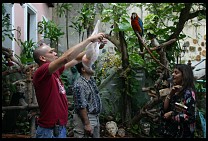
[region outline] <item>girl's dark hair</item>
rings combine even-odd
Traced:
[[[192,67],[188,65],[184,64],[176,64],[174,68],[180,70],[178,71],[182,72],[182,83],[183,89],[192,88],[193,90],[195,89],[194,85],[194,81],[195,81],[192,69]]]
[[[75,65],[75,66],[77,70],[81,75],[82,73],[81,68],[82,70],[83,66],[82,62],[79,63]]]

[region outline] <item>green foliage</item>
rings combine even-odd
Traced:
[[[72,93],[71,92],[71,88],[73,85],[73,84],[75,81],[79,73],[77,71],[75,67],[73,67],[69,70],[65,70],[60,77],[64,85],[67,95],[71,95]]]
[[[101,81],[104,80],[111,74],[112,70],[118,71],[121,66],[121,62],[120,55],[118,54],[111,54],[108,52],[107,52],[103,54],[99,60],[99,63],[97,60],[96,63],[98,64],[96,68],[96,78],[99,78],[99,80],[97,80],[97,84],[100,85]]]
[[[95,4],[93,3],[83,3],[83,6],[80,11],[77,11],[79,15],[80,16],[77,16],[73,17],[73,19],[72,24],[68,27],[70,27],[76,30],[79,34],[79,41],[82,40],[83,40],[84,31],[86,30],[87,32],[87,36],[89,36],[88,30],[90,29],[93,30],[93,25],[96,13],[95,6]],[[81,35],[82,33],[82,37],[81,39]]]
[[[119,30],[123,31],[127,31],[131,30],[134,31],[131,28],[130,24],[129,23],[129,16],[126,9],[130,6],[130,3],[109,3],[109,5],[107,6],[104,7],[106,8],[102,11],[101,15],[102,15],[101,19],[102,17],[102,22],[109,23],[107,24],[113,25],[115,26],[113,30],[114,31],[119,31]]]
[[[179,21],[179,18],[180,14],[185,6],[185,4],[183,3],[144,3],[140,4],[137,4],[141,7],[146,10],[150,12],[144,19],[144,31],[146,35],[149,33],[156,35],[158,40],[165,41],[167,41],[172,34],[176,31],[176,27]],[[181,45],[177,42],[170,47],[166,49],[167,54],[167,58],[169,62],[175,62],[181,51]],[[202,3],[193,3],[192,5],[191,12],[193,13],[197,11],[195,10],[203,10],[207,7]],[[180,32],[179,36],[176,38],[179,40],[184,40],[187,36],[182,32]],[[200,15],[195,17],[200,17],[200,19],[207,19],[205,18],[207,17],[202,14],[198,14]],[[191,25],[197,26],[200,26],[200,22],[196,22]],[[188,20],[192,22],[192,19]]]
[[[198,113],[198,112],[197,110],[196,123],[196,131],[194,133],[195,138],[203,138],[203,133],[201,121],[200,117]],[[202,111],[203,116],[206,115],[206,110],[204,114]],[[205,128],[206,128],[206,127],[205,126]]]
[[[115,89],[112,91],[111,89],[105,88],[104,89],[103,88],[101,92],[100,90],[100,93],[103,105],[105,105],[103,112],[101,113],[103,117],[104,116],[112,116],[114,121],[118,123],[122,122],[121,121],[121,114],[116,110],[121,110],[123,109],[119,109],[117,104],[119,104],[119,97],[122,95],[118,92],[120,91],[119,89]]]
[[[21,61],[22,64],[26,64],[33,63],[34,61],[33,56],[33,52],[35,48],[35,44],[37,44],[31,40],[33,39],[28,40],[30,41],[26,41],[22,42],[20,39],[20,46],[22,50],[20,56],[21,57],[18,57]]]
[[[29,119],[26,118],[26,114],[27,112],[26,111],[22,111],[22,113],[21,111],[17,120],[16,124],[18,131],[19,134],[29,135],[30,133],[30,124]]]
[[[141,134],[141,129],[139,124],[134,124],[136,125],[132,125],[131,128],[126,129],[129,130],[127,131],[133,134],[135,136]]]
[[[16,30],[14,29],[11,29],[10,18],[10,14],[6,13],[6,10],[4,6],[4,3],[2,3],[2,41],[4,41],[6,37],[7,37],[12,40],[13,40],[14,35],[12,33],[13,30]]]
[[[144,30],[147,34],[148,33],[152,34],[157,35],[159,31],[159,28],[157,27],[159,18],[158,15],[153,14],[149,14],[145,17],[144,22],[144,26],[143,24],[144,28]],[[149,40],[148,36],[147,37]]]
[[[68,26],[74,29],[75,31],[79,33],[79,42],[80,40],[80,36],[83,31],[84,31],[84,27],[82,26],[82,22],[79,22],[82,20],[79,18],[77,19],[76,15],[74,18],[75,19],[76,17],[77,21],[76,19],[74,23],[74,21],[71,21],[72,24]]]
[[[63,17],[61,16],[66,15],[67,10],[68,12],[71,10],[72,4],[70,3],[64,3],[60,4],[60,7],[58,3],[57,2],[57,8],[56,9],[59,16],[59,17]]]
[[[64,32],[61,31],[60,27],[59,27],[54,23],[56,22],[50,21],[52,20],[46,21],[44,18],[43,21],[39,22],[38,25],[38,29],[39,27],[38,31],[41,35],[42,33],[44,38],[49,38],[51,42],[55,42],[56,43],[58,42],[58,38],[63,36],[61,35],[64,35]]]
[[[125,33],[125,39],[127,43],[129,58],[129,62],[131,66],[135,66],[137,65],[145,67],[145,65],[144,61],[138,53],[139,45],[137,38],[134,33],[130,23],[130,17],[128,13],[127,14],[129,7],[133,4],[125,3],[111,3],[107,6],[105,6],[105,8],[102,12],[102,22],[105,22],[109,24],[113,24],[114,26],[113,30],[116,34],[117,33],[120,31],[124,31]]]
[[[110,96],[105,96],[107,97],[102,96],[102,102],[103,104],[106,103],[105,106],[105,113],[109,115],[113,115],[115,109],[114,105],[115,107],[115,105],[111,103],[114,103],[114,101],[111,101],[116,99],[111,99]],[[109,90],[108,90],[105,92],[109,93]],[[105,91],[102,92],[103,94],[104,92]]]
[[[8,66],[6,64],[6,60],[4,56],[2,54],[2,72],[6,71],[8,68]]]
[[[196,93],[196,103],[198,110],[204,114],[206,114],[206,98],[205,100],[206,92],[206,82],[207,81],[203,82],[196,81],[195,85]]]
[[[82,8],[80,12],[79,10],[78,12],[80,15],[79,20],[81,21],[82,25],[84,28],[85,29],[86,29],[91,26],[92,28],[93,26],[94,25],[89,25],[94,21],[96,13],[94,4],[90,3],[84,3]]]
[[[129,53],[129,61],[132,67],[136,66],[135,67],[137,66],[138,67],[144,67],[145,63],[144,61],[138,53],[134,52],[135,53]]]
[[[130,15],[126,12],[134,5],[140,7],[150,13],[145,17],[143,21],[144,25],[144,39],[149,40],[147,34],[149,33],[157,35],[157,38],[161,43],[167,41],[171,35],[175,32],[181,10],[185,7],[184,3],[132,3],[101,3],[97,5],[101,16],[102,22],[112,25],[114,25],[113,32],[117,34],[120,30],[125,32],[125,39],[127,43],[127,48],[129,56],[130,67],[133,68],[138,67],[142,67],[147,73],[145,74],[155,80],[159,77],[155,74],[155,70],[158,66],[158,64],[150,59],[144,61],[139,54],[138,56],[138,50],[139,46],[138,41],[131,27],[130,22]],[[94,27],[93,25],[96,14],[95,4],[89,3],[84,3],[82,8],[79,12],[78,10],[79,16],[74,17],[72,24],[68,27],[74,28],[80,35],[84,31]],[[38,23],[38,33],[43,34],[44,38],[48,38],[52,41],[58,42],[58,38],[64,34],[58,26],[52,21],[47,22],[44,20]],[[119,67],[121,63],[121,59],[114,57],[113,61],[109,59],[103,62],[110,63],[105,66],[101,67],[98,71],[97,78],[105,79],[109,74],[109,69],[118,64]],[[10,19],[9,14],[6,14],[2,3],[2,41],[4,41],[7,35],[11,40],[13,36],[9,33],[10,29]],[[27,41],[25,42],[21,42],[21,47],[23,51],[21,55],[22,58],[21,61],[27,64],[33,60],[26,60],[32,57],[31,56],[32,46],[35,44],[31,41]],[[171,67],[177,56],[181,51],[179,41],[171,47],[171,50],[167,50],[167,57],[170,63]],[[58,13],[60,17],[65,14],[66,10],[70,10],[71,4],[64,3],[60,5]],[[132,93],[136,93],[137,89],[138,83],[133,77],[133,73],[127,78],[132,78],[131,89]],[[201,9],[206,6],[202,3],[192,3],[192,12]],[[69,79],[70,75],[63,74],[62,78],[64,83],[68,87],[72,83],[72,79]],[[135,124],[130,130],[134,135],[138,135],[141,132],[139,124]],[[178,39],[183,40],[187,36],[181,32],[179,35]],[[20,128],[24,128],[28,129],[28,123],[24,125],[18,122]],[[200,20],[202,19],[206,19],[206,16],[202,14],[196,17]],[[116,121],[119,121],[120,117],[120,113],[115,113]],[[113,110],[115,105],[109,105],[109,110]],[[200,22],[193,22],[193,25],[200,26]],[[112,103],[112,99],[106,98],[107,103]],[[158,53],[152,52],[155,57],[158,58]],[[199,90],[203,86],[197,85]],[[203,109],[199,109],[205,113],[207,112]],[[101,72],[103,68],[105,71]],[[149,56],[146,54],[147,58]],[[5,66],[2,67],[5,69]],[[114,103],[117,101],[113,101]]]

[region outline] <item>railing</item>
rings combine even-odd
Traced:
[[[193,66],[195,67],[200,64],[204,61],[207,60],[205,59],[207,58],[203,59],[198,63],[195,65]]]
[[[202,79],[205,75],[206,77],[206,66],[203,68],[201,68],[194,70],[196,67],[197,66],[206,60],[206,59],[207,58],[203,59],[198,63],[193,66],[192,66],[194,71],[196,71],[194,72],[200,71],[204,69],[205,69],[205,74],[201,76],[198,78],[196,79],[198,80]]]

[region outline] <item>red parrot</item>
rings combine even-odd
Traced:
[[[131,25],[136,35],[136,32],[140,34],[139,35],[141,36],[142,39],[143,35],[143,29],[144,31],[143,27],[143,23],[141,19],[138,15],[136,15],[138,14],[133,12],[131,16]],[[143,52],[143,45],[139,42],[140,47],[140,51]],[[142,57],[143,59],[143,56]]]
[[[143,23],[139,16],[135,13],[132,13],[131,18],[131,24],[134,31],[134,32],[138,32],[142,38],[143,34]]]

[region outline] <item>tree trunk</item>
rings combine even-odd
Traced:
[[[124,123],[128,123],[128,122],[131,118],[131,97],[129,96],[130,90],[128,75],[129,71],[130,72],[128,68],[129,64],[129,59],[127,50],[127,46],[124,36],[124,32],[120,31],[119,32],[119,36],[121,48],[122,57],[122,61],[123,73],[125,75],[122,75],[123,83],[123,89],[124,87],[122,94],[123,107],[122,114],[122,122]]]

